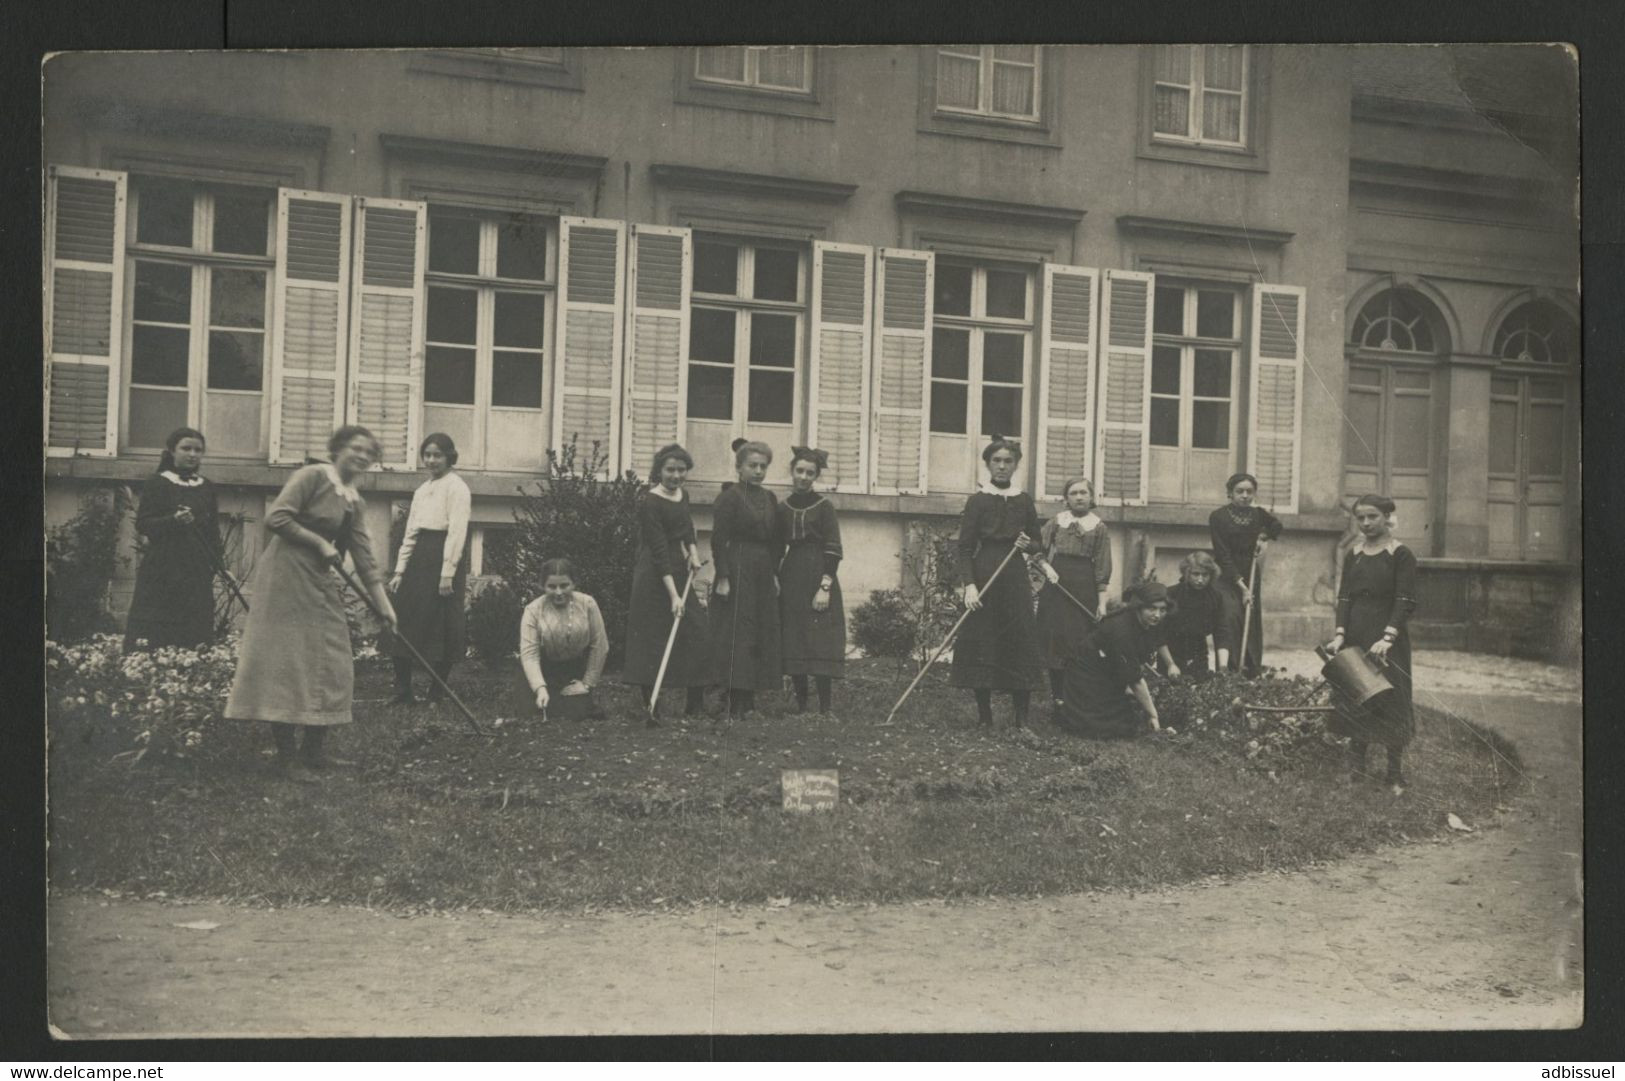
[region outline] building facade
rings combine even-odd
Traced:
[[[1115,546],[1114,595],[1141,573],[1172,581],[1235,470],[1251,470],[1288,532],[1273,551],[1265,602],[1270,640],[1305,644],[1327,633],[1350,496],[1386,490],[1425,569],[1424,636],[1446,644],[1532,649],[1515,627],[1577,627],[1579,354],[1576,177],[1565,146],[1524,136],[1574,126],[1567,57],[1547,51],[1256,46],[966,47],[435,50],[394,52],[56,56],[45,66],[47,522],[68,518],[87,486],[137,482],[174,426],[191,423],[209,435],[208,469],[243,522],[250,561],[266,504],[291,471],[345,420],[367,424],[385,444],[383,465],[363,479],[376,538],[419,481],[414,450],[428,431],[451,433],[475,497],[474,570],[510,521],[515,489],[536,479],[552,446],[599,444],[612,470],[646,470],[653,448],[676,438],[695,453],[694,495],[702,532],[737,435],[764,440],[780,452],[769,482],[787,482],[788,447],[805,441],[831,451],[827,485],[843,516],[848,594],[899,585],[914,522],[952,525],[994,432],[1022,439],[1024,482],[1052,514],[1067,477],[1093,477]]]

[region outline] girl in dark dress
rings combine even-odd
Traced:
[[[1388,749],[1385,781],[1398,796],[1406,785],[1401,769],[1403,750],[1414,734],[1412,663],[1407,623],[1415,608],[1417,563],[1413,552],[1391,535],[1394,503],[1382,495],[1366,495],[1356,502],[1352,510],[1363,541],[1345,555],[1338,596],[1336,632],[1325,648],[1332,654],[1346,648],[1363,648],[1394,687],[1359,706],[1341,695],[1330,726],[1333,732],[1350,737],[1355,777],[1364,777],[1368,743],[1380,742]]]
[[[791,467],[793,489],[779,509],[779,535],[787,546],[779,569],[781,646],[784,671],[791,676],[798,714],[805,712],[808,700],[808,675],[816,682],[820,712],[828,716],[831,711],[832,679],[843,678],[846,647],[844,608],[837,570],[843,556],[838,520],[832,502],[812,489],[828,462],[826,451],[794,446]]]
[[[1066,661],[1085,647],[1095,621],[1061,592],[1063,588],[1093,613],[1099,613],[1099,594],[1112,578],[1110,539],[1105,524],[1093,513],[1094,499],[1092,482],[1080,477],[1068,481],[1063,492],[1067,507],[1041,528],[1039,548],[1045,558],[1044,572],[1049,583],[1039,593],[1036,618],[1041,650],[1049,675],[1052,694],[1059,707]]]
[[[1065,675],[1063,705],[1058,714],[1058,725],[1071,733],[1093,739],[1128,738],[1161,728],[1157,710],[1145,679],[1145,667],[1161,645],[1160,626],[1172,607],[1166,587],[1154,581],[1145,581],[1131,588],[1125,595],[1125,607],[1104,617],[1093,633],[1089,648],[1070,660]]]
[[[1219,594],[1213,584],[1218,574],[1217,564],[1207,552],[1193,552],[1180,561],[1181,581],[1168,590],[1173,609],[1163,625],[1165,644],[1159,653],[1163,669],[1169,677],[1204,676],[1210,673],[1210,660],[1216,651],[1218,669],[1226,668],[1229,653],[1224,647],[1214,648],[1221,617]]]
[[[703,707],[705,645],[702,607],[691,589],[685,606],[683,594],[689,578],[702,567],[687,493],[683,486],[694,460],[684,448],[674,443],[657,450],[651,468],[651,486],[642,497],[638,508],[639,544],[628,611],[626,652],[621,681],[638,687],[650,712],[648,724],[655,725],[655,703],[650,701],[674,620],[682,613],[662,687],[686,688],[685,716],[697,715]]]
[[[1209,521],[1213,555],[1220,569],[1221,633],[1216,636],[1217,644],[1229,653],[1229,668],[1253,675],[1259,672],[1262,662],[1262,595],[1263,580],[1261,569],[1249,592],[1249,581],[1255,560],[1263,555],[1268,543],[1279,537],[1283,527],[1279,520],[1265,509],[1252,505],[1258,489],[1257,479],[1248,473],[1236,473],[1226,481],[1230,502],[1211,513]],[[1251,629],[1247,634],[1247,658],[1239,657],[1247,599],[1251,596]]]
[[[440,683],[448,679],[452,666],[466,655],[465,593],[470,560],[467,540],[471,510],[471,494],[466,483],[452,470],[459,458],[453,440],[442,432],[426,436],[420,448],[420,460],[431,477],[414,492],[402,544],[388,589],[394,597],[401,631],[394,638],[395,703],[413,702],[412,680],[414,659],[402,639],[410,642],[441,677],[429,690],[430,701],[441,699]]]
[[[779,633],[778,590],[775,573],[782,555],[777,499],[761,486],[773,454],[766,444],[738,439],[733,441],[738,482],[725,487],[714,506],[711,543],[716,572],[710,611],[712,682],[727,689],[729,715],[738,718],[755,712],[754,691],[774,689],[782,685]]]
[[[136,516],[137,529],[147,541],[126,622],[125,650],[171,646],[194,648],[214,640],[214,568],[222,554],[215,487],[198,472],[207,446],[202,432],[183,426],[169,435],[157,470],[144,484]]]
[[[1043,686],[1043,667],[1033,609],[1032,591],[1025,566],[1014,558],[991,586],[987,583],[1013,546],[1024,555],[1035,551],[1039,525],[1034,501],[1012,478],[1022,455],[1018,443],[996,435],[981,455],[989,470],[989,481],[965,503],[957,543],[957,572],[964,589],[964,603],[971,612],[954,643],[950,685],[974,690],[981,725],[992,726],[991,694],[993,690],[1010,691],[1016,728],[1026,725],[1032,690]],[[1034,561],[1048,567],[1040,555]]]

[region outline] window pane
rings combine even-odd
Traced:
[[[707,47],[697,50],[697,73],[700,78],[709,79],[719,79],[736,82],[743,82],[745,77],[745,48],[741,46],[727,46],[723,47]]]
[[[1234,322],[1235,294],[1227,291],[1199,290],[1197,296],[1197,324],[1196,335],[1204,337],[1227,338],[1235,336]]]
[[[1561,381],[1542,379],[1531,379],[1529,385],[1530,398],[1561,401],[1565,398],[1564,385]]]
[[[933,382],[931,388],[931,408],[930,431],[944,434],[964,434],[966,430],[967,398],[968,387],[962,383]]]
[[[1153,351],[1152,378],[1152,392],[1159,394],[1178,394],[1180,389],[1180,351],[1178,347],[1166,346],[1154,346]]]
[[[1388,403],[1390,411],[1389,437],[1390,441],[1390,466],[1402,468],[1429,469],[1429,444],[1431,404],[1429,398],[1413,396],[1391,396]]]
[[[1192,46],[1184,45],[1163,45],[1156,47],[1156,80],[1189,85],[1191,79],[1191,70]]]
[[[932,375],[937,378],[965,380],[969,379],[969,331],[947,328],[934,328],[933,336]]]
[[[1381,369],[1357,366],[1351,366],[1349,370],[1348,381],[1351,386],[1381,387],[1382,383]]]
[[[1232,355],[1228,350],[1196,349],[1194,358],[1193,387],[1194,394],[1201,397],[1211,397],[1228,398],[1231,394]]]
[[[1378,463],[1377,450],[1379,439],[1380,394],[1373,392],[1355,392],[1349,394],[1347,400],[1347,421],[1344,440],[1345,456],[1349,465],[1375,467]]]
[[[705,241],[696,241],[693,246],[693,274],[692,289],[697,292],[731,295],[737,295],[738,246]]]
[[[993,64],[992,83],[992,110],[1003,114],[1027,117],[1036,115],[1034,86],[1036,73],[1034,68],[1001,64]]]
[[[174,181],[146,180],[139,183],[137,239],[140,243],[157,244],[190,248],[192,244],[194,192],[190,185]]]
[[[989,382],[1019,384],[1024,382],[1024,335],[987,332],[983,338],[983,380]]]
[[[129,396],[129,408],[130,422],[128,436],[130,445],[140,447],[162,447],[169,434],[176,428],[188,424],[188,395],[184,392],[131,388]]]
[[[1420,390],[1430,390],[1432,373],[1428,371],[1408,371],[1396,368],[1392,373],[1392,385],[1397,389]]]
[[[131,383],[165,386],[186,387],[188,380],[189,330],[184,328],[156,327],[137,324],[133,328],[131,371]]]
[[[750,352],[749,363],[753,366],[766,366],[793,369],[795,364],[797,320],[795,316],[758,313],[750,315]]]
[[[1189,111],[1189,91],[1160,85],[1155,88],[1153,112],[1154,132],[1182,136],[1188,135]]]
[[[532,408],[539,408],[541,404],[542,372],[542,358],[540,354],[497,350],[493,352],[491,400],[492,406]]]
[[[192,273],[189,267],[179,265],[137,261],[133,316],[135,320],[189,324],[191,316],[191,287]]]
[[[214,201],[214,217],[212,251],[262,255],[267,252],[270,199],[266,195],[248,194],[216,194]]]
[[[794,301],[799,299],[799,280],[800,254],[793,250],[765,248],[758,248],[755,254],[754,285],[754,298],[762,299]]]
[[[1192,408],[1192,447],[1200,449],[1227,449],[1229,445],[1229,402],[1195,401]]]
[[[263,386],[263,334],[251,332],[211,331],[209,337],[208,382],[209,389],[259,391]]]
[[[545,340],[545,297],[535,294],[496,292],[495,297],[494,324],[494,344],[498,347],[507,346],[538,349],[542,348]]]
[[[1027,273],[1019,271],[991,270],[986,271],[986,315],[992,317],[1027,318]]]
[[[266,273],[261,271],[218,268],[211,271],[210,306],[210,323],[214,326],[264,329],[265,324],[265,293]]]
[[[1241,99],[1239,95],[1215,92],[1208,92],[1203,99],[1203,138],[1216,141],[1239,142],[1241,138]]]
[[[476,340],[477,294],[472,289],[430,288],[428,294],[426,336],[428,341],[473,344]]]
[[[1035,45],[993,45],[992,50],[993,59],[1011,61],[1029,64],[1035,62]]]
[[[733,383],[733,368],[699,364],[689,366],[687,414],[692,418],[727,420],[732,419]]]
[[[1158,286],[1155,293],[1154,304],[1154,332],[1158,334],[1181,335],[1185,334],[1184,317],[1184,303],[1185,291],[1182,287]]]
[[[1564,410],[1561,405],[1546,405],[1536,404],[1531,406],[1529,413],[1529,457],[1528,470],[1531,475],[1544,477],[1559,476],[1563,473],[1563,422]]]
[[[476,367],[475,350],[431,345],[426,347],[424,397],[426,401],[449,404],[473,404],[475,399],[475,377]]]
[[[754,423],[791,423],[793,416],[794,372],[756,369],[751,373],[749,387],[748,420]]]
[[[528,215],[513,214],[497,225],[497,274],[501,277],[538,281],[547,279],[547,239],[548,231],[546,223]]]
[[[691,359],[723,363],[731,365],[734,361],[735,335],[735,314],[731,311],[702,308],[694,308],[691,313],[691,338],[689,354]]]
[[[807,49],[800,46],[775,46],[758,51],[758,83],[766,87],[799,90],[806,88]]]
[[[937,106],[941,107],[974,110],[978,105],[978,87],[980,75],[980,61],[939,53],[937,76]]]
[[[1211,88],[1238,91],[1243,89],[1244,46],[1205,45],[1204,74],[1204,86]]]
[[[1503,378],[1492,378],[1492,394],[1496,395],[1516,397],[1519,393],[1519,385],[1517,379]]]
[[[938,263],[935,269],[934,309],[937,315],[971,315],[971,288],[973,272],[970,266]]]
[[[998,387],[984,386],[982,393],[982,428],[985,435],[1000,434],[1010,437],[1020,437],[1022,425],[1022,390],[1018,387]]]
[[[1153,397],[1150,404],[1150,427],[1149,442],[1153,445],[1175,447],[1179,446],[1179,399]]]
[[[429,215],[429,270],[448,273],[478,274],[478,263],[480,223],[474,218],[457,215],[437,214],[431,211]]]
[[[1489,456],[1488,471],[1493,474],[1515,474],[1517,470],[1518,428],[1518,403],[1511,401],[1492,401],[1490,406],[1489,429]]]

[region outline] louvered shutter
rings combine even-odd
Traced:
[[[1063,498],[1066,481],[1075,476],[1091,476],[1093,465],[1091,450],[1095,402],[1096,356],[1096,320],[1099,292],[1099,272],[1091,268],[1045,264],[1043,281],[1043,312],[1040,341],[1039,433],[1036,466],[1038,498]]]
[[[1102,373],[1100,379],[1100,407],[1097,417],[1096,489],[1099,502],[1114,505],[1144,505],[1147,501],[1148,477],[1149,377],[1154,289],[1154,276],[1143,272],[1106,270],[1102,294]]]
[[[873,363],[872,432],[872,491],[883,494],[922,493],[926,490],[928,465],[927,426],[935,256],[929,252],[883,248],[879,250],[874,320],[878,323]]]
[[[689,343],[692,230],[685,228],[633,224],[630,235],[629,297],[626,333],[626,367],[621,468],[642,471],[660,447],[679,440],[685,422],[687,385],[686,360]]]
[[[868,427],[870,341],[873,250],[866,246],[819,242],[813,244],[813,272],[811,322],[809,444],[829,452],[829,465],[821,479],[839,492],[862,492],[869,476]]]
[[[426,203],[376,199],[357,199],[355,225],[358,272],[352,275],[348,417],[373,432],[381,444],[381,467],[414,470],[421,426],[424,341],[423,289],[426,254]]]
[[[1258,284],[1253,287],[1251,324],[1253,329],[1249,401],[1248,468],[1259,480],[1258,502],[1278,513],[1297,513],[1300,486],[1298,460],[1301,447],[1304,313],[1305,291],[1302,287]]]
[[[47,386],[46,409],[47,454],[110,456],[117,453],[117,422],[122,353],[127,173],[52,166],[48,178],[44,296]]]
[[[278,200],[271,385],[272,391],[270,459],[273,463],[300,464],[307,455],[327,457],[327,441],[344,416],[345,361],[348,330],[352,197],[320,192],[279,189]]]
[[[620,409],[623,275],[622,262],[625,246],[625,224],[619,221],[565,217],[560,219],[560,299],[558,308],[552,442],[558,448],[574,440],[581,459],[590,455],[595,442],[607,459],[606,472],[613,476],[617,469]]]

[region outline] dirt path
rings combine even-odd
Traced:
[[[753,1032],[1566,1027],[1581,1021],[1580,708],[1570,701],[1455,692],[1441,701],[1515,739],[1537,784],[1537,794],[1501,819],[1449,841],[1401,847],[1304,873],[1212,882],[1136,896],[1110,894],[968,904],[774,908],[558,917],[479,915],[404,918],[361,909],[271,910],[58,897],[51,904],[50,991],[52,1020],[62,1034],[80,1037],[127,1035],[364,1035]],[[220,924],[207,932],[173,926],[199,920]]]

